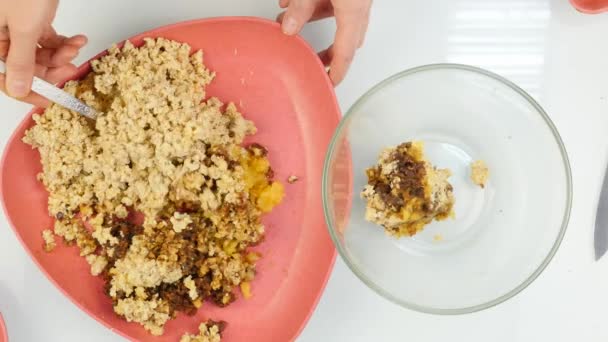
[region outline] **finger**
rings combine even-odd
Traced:
[[[55,84],[71,78],[71,77],[77,73],[78,69],[75,65],[71,64],[67,64],[57,68],[51,68],[47,71],[45,79],[50,83]]]
[[[19,100],[24,102],[29,103],[37,107],[46,108],[50,103],[50,101],[39,95],[33,92],[31,92],[26,96],[19,99]],[[4,74],[0,74],[0,89],[1,91],[6,93],[5,82],[5,76]]]
[[[330,77],[335,86],[339,84],[344,78],[351,64],[360,41],[360,36],[359,16],[351,15],[340,16],[339,13],[336,13],[337,27],[334,45],[332,51],[333,53],[330,65]]]
[[[328,18],[333,16],[334,12],[333,8],[330,3],[329,5],[324,5],[317,8],[315,10],[311,17],[309,18],[308,22],[312,22]],[[286,11],[282,11],[276,18],[276,22],[282,23],[283,20],[286,13]]]
[[[309,20],[309,22],[312,22],[327,18],[334,16],[334,9],[330,1],[319,6],[315,9],[315,11]]]
[[[2,24],[0,28],[0,40],[7,41],[10,39],[8,28],[4,22],[2,22]]]
[[[47,48],[56,48],[60,47],[67,38],[64,36],[58,35],[52,26],[48,26],[43,32],[38,42],[42,47]]]
[[[79,54],[80,48],[75,46],[69,45],[64,45],[57,49],[50,49],[42,48],[37,50],[36,57],[36,63],[44,65],[50,67],[56,67],[64,65],[69,63]]]
[[[8,40],[0,40],[0,57],[2,60],[6,60],[6,56],[7,57],[10,44],[10,41]]]
[[[320,59],[325,66],[329,66],[331,62],[333,55],[333,45],[330,46],[330,47],[324,50],[319,52],[318,55]]]
[[[282,8],[287,8],[289,6],[290,0],[279,0],[279,7]]]
[[[79,51],[87,42],[87,37],[83,35],[77,35],[64,40],[62,45],[56,49],[42,48],[38,49],[36,59],[37,63],[52,67],[58,67],[69,63],[78,56]]]
[[[369,24],[369,18],[368,16],[361,27],[361,29],[359,41],[357,48],[361,48],[363,45],[364,44],[367,31]]]
[[[25,97],[30,91],[32,79],[34,73],[36,49],[39,35],[35,30],[31,30],[9,29],[10,43],[6,64],[7,69],[6,74],[6,87],[9,94],[14,97],[19,98]]]
[[[67,38],[64,42],[65,45],[69,45],[74,46],[81,47],[85,46],[88,42],[88,38],[84,35],[80,34],[81,35],[77,35]]]
[[[48,67],[42,65],[36,64],[35,67],[34,71],[34,75],[42,79],[45,79],[47,73]]]
[[[300,31],[305,23],[307,23],[312,16],[318,3],[318,0],[291,0],[281,22],[283,32],[288,35],[295,35]]]

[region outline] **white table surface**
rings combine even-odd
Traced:
[[[448,317],[428,315],[406,310],[385,300],[367,288],[352,274],[339,257],[320,303],[298,341],[494,341],[608,341],[607,317],[608,299],[608,257],[597,263],[593,260],[592,240],[594,219],[601,180],[608,150],[608,15],[588,16],[577,13],[565,0],[377,0],[374,5],[371,23],[365,46],[361,49],[346,80],[336,91],[344,111],[364,92],[377,82],[396,72],[418,65],[439,62],[456,62],[477,65],[506,76],[532,94],[552,117],[565,142],[573,166],[574,200],[569,228],[559,251],[544,273],[529,287],[520,294],[497,307],[469,315]],[[8,326],[10,341],[118,341],[122,339],[82,312],[58,291],[39,271],[22,248],[4,218],[0,216],[0,309]],[[65,34],[86,33],[91,40],[77,61],[82,62],[114,42],[157,26],[193,18],[228,15],[247,15],[274,18],[278,11],[276,0],[230,0],[214,1],[192,0],[110,0],[98,1],[62,0],[55,23],[58,31]],[[2,147],[29,107],[0,96],[0,141]],[[326,46],[332,38],[333,23],[327,22],[311,25],[303,34],[317,49]]]

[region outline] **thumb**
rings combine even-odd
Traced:
[[[291,0],[287,9],[282,18],[282,29],[285,34],[290,35],[296,35],[310,19],[314,13],[319,0]]]
[[[35,68],[35,60],[38,37],[35,31],[29,31],[11,30],[9,27],[10,43],[6,64],[7,65],[6,78],[6,88],[9,95],[18,98],[26,97],[30,91]]]

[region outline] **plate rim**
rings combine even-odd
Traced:
[[[0,342],[8,342],[8,332],[7,330],[5,321],[4,321],[2,313],[0,313]]]

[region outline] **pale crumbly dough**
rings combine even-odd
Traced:
[[[217,324],[207,323],[201,323],[199,326],[199,332],[197,335],[185,334],[181,337],[180,342],[221,342],[220,328]]]
[[[252,122],[244,119],[233,104],[225,105],[217,98],[205,99],[205,88],[215,76],[204,66],[201,51],[192,54],[188,45],[160,38],[145,40],[143,47],[137,48],[127,41],[122,48],[112,47],[107,55],[91,63],[92,71],[84,80],[67,82],[64,89],[102,113],[94,123],[58,105],[51,105],[43,115],[34,115],[35,125],[26,132],[23,141],[39,151],[43,170],[38,177],[49,192],[48,211],[56,220],[53,232],[69,244],[76,244],[89,264],[93,275],[103,275],[116,313],[129,321],[140,323],[154,335],[163,334],[163,325],[180,311],[189,313],[201,306],[203,300],[211,300],[222,307],[234,301],[233,289],[252,280],[255,274],[255,265],[246,249],[260,242],[264,233],[260,215],[268,212],[283,199],[283,185],[271,180],[272,171],[263,147],[247,148],[241,146],[245,137],[257,131]],[[141,227],[128,220],[130,211],[143,212],[145,219]],[[49,232],[44,232],[45,243],[50,237]]]
[[[162,335],[164,324],[171,318],[168,305],[164,300],[155,298],[149,299],[145,299],[131,297],[124,299],[120,299],[115,306],[114,309],[116,313],[122,316],[129,322],[136,322],[141,324],[154,335]]]
[[[173,230],[178,233],[179,233],[188,227],[188,225],[192,223],[193,222],[189,215],[184,213],[175,212],[173,216],[172,216],[170,220],[172,224]]]
[[[470,176],[473,183],[481,187],[481,188],[485,188],[485,184],[486,184],[489,177],[489,169],[486,164],[483,160],[478,160],[471,163],[471,174]]]
[[[56,246],[55,236],[51,230],[47,229],[46,229],[42,231],[42,236],[44,243],[43,247],[46,252],[49,252],[53,250]]]
[[[118,238],[111,234],[111,228],[103,225],[103,215],[98,215],[93,218],[89,219],[88,222],[93,229],[92,233],[92,237],[95,238],[100,245],[107,245],[112,246],[118,244],[119,241]]]
[[[132,294],[135,288],[139,287],[148,288],[153,288],[163,283],[171,284],[182,278],[182,271],[176,256],[173,260],[169,259],[165,261],[156,259],[149,258],[150,251],[146,247],[145,237],[141,235],[134,237],[130,247],[125,257],[116,261],[113,268],[110,269],[109,273],[112,278],[110,282],[111,286],[109,292],[111,296],[116,296],[117,292],[121,291],[128,296]]]
[[[198,294],[195,283],[191,276],[187,276],[189,277],[184,278],[183,282],[185,287],[188,289],[188,293],[189,297],[193,300],[195,300],[199,297]]]
[[[95,276],[101,274],[107,265],[108,263],[107,259],[104,256],[100,255],[90,254],[86,256],[85,257],[86,261],[88,262],[91,267],[91,274]]]

